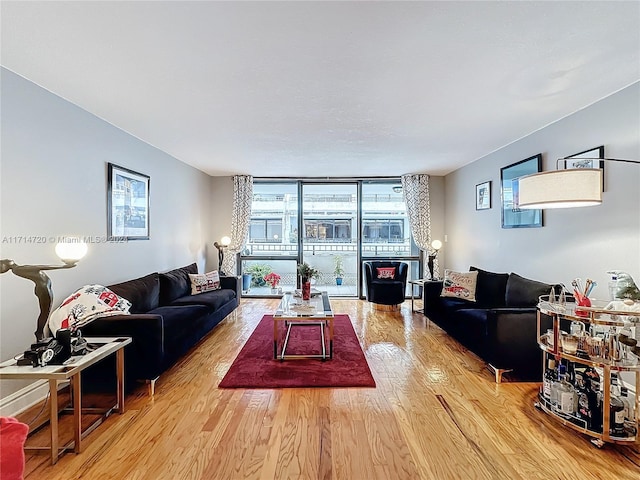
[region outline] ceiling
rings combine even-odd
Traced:
[[[176,158],[212,175],[249,174],[256,176],[361,177],[423,172],[444,175],[621,89],[640,79],[640,2],[452,2],[130,2],[15,2],[1,1],[2,65]]]

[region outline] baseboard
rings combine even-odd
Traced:
[[[0,416],[14,417],[31,407],[45,399],[48,392],[48,381],[44,380],[39,380],[19,390],[4,398],[0,399]]]

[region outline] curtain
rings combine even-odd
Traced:
[[[251,214],[251,209],[253,197],[253,176],[234,176],[234,194],[231,233],[231,243],[226,249],[222,267],[220,269],[228,275],[237,276],[237,256],[244,247],[248,236]]]
[[[431,251],[431,232],[430,209],[429,180],[429,175],[425,174],[414,174],[412,175],[402,175],[401,180],[403,191],[403,197],[406,207],[411,231],[414,241],[420,250],[427,252],[427,256]],[[434,260],[434,278],[438,277],[437,256]]]

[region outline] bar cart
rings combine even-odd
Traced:
[[[592,437],[591,442],[600,449],[605,443],[632,444],[638,441],[640,399],[638,393],[640,381],[640,312],[606,310],[605,305],[589,306],[578,306],[573,297],[568,295],[565,302],[559,303],[549,296],[542,296],[537,307],[537,321],[538,343],[543,352],[543,384],[534,405],[566,426]],[[543,325],[550,324],[545,316],[552,319],[552,328],[543,333]]]

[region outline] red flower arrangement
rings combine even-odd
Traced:
[[[276,273],[272,272],[269,273],[263,277],[266,283],[269,284],[272,289],[277,288],[281,279],[281,276]]]

